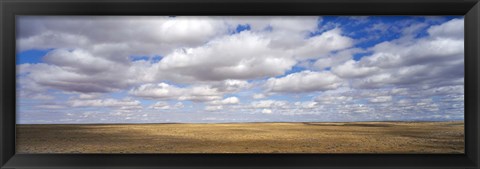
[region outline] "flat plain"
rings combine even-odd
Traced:
[[[464,122],[366,122],[326,123],[233,123],[211,124],[112,124],[26,125],[17,125],[16,148],[17,153],[396,153],[464,153]]]

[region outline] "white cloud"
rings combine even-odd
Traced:
[[[35,107],[41,109],[63,109],[68,108],[62,105],[46,104],[43,105],[39,105]]]
[[[316,96],[315,101],[321,104],[345,104],[353,100],[353,98],[348,96],[336,95],[321,95],[317,97]]]
[[[67,101],[68,105],[72,106],[73,107],[109,107],[116,108],[124,110],[137,109],[142,109],[141,102],[137,100],[127,99],[120,100],[114,99],[103,99],[85,100],[81,100],[73,99],[75,100],[71,100]]]
[[[312,69],[322,70],[340,65],[351,59],[354,54],[363,52],[363,50],[358,48],[349,48],[351,49],[347,49],[339,51],[335,53],[330,54],[325,57],[320,58],[313,63],[313,65],[308,65],[309,63],[308,61],[306,66],[314,68]]]
[[[357,88],[379,88],[391,86],[407,86],[413,84],[421,85],[446,86],[463,84],[464,67],[463,58],[464,54],[463,29],[463,20],[454,19],[440,25],[429,27],[428,31],[430,35],[422,38],[405,40],[405,38],[380,43],[369,49],[373,54],[364,57],[358,61],[351,60],[332,68],[332,72],[340,77],[350,79],[351,86]],[[452,27],[453,24],[458,25],[456,29]],[[455,37],[445,35],[452,34],[456,35]],[[355,80],[351,78],[359,78]],[[462,37],[457,37],[462,34]]]
[[[229,97],[227,98],[226,98],[222,100],[216,100],[209,102],[208,103],[208,104],[213,105],[226,105],[239,104],[240,102],[240,100],[236,97]]]
[[[170,54],[166,55],[159,64],[160,70],[166,71],[171,70],[178,74],[192,78],[197,80],[212,81],[231,79],[252,79],[273,76],[281,75],[292,67],[297,62],[286,53],[280,50],[275,50],[269,47],[269,40],[258,34],[247,32],[242,33],[217,39],[210,42],[204,46],[193,48],[179,49]]]
[[[276,108],[274,109],[283,108],[287,108],[289,107],[288,102],[284,101],[270,100],[262,100],[258,101],[253,101],[251,104],[252,107],[257,109],[262,108],[272,108],[270,109]]]
[[[127,16],[117,17],[109,16],[101,17],[79,16],[52,16],[48,17],[30,16],[23,16],[19,21],[20,38],[18,44],[20,50],[34,49],[67,48],[100,49],[99,53],[117,53],[112,50],[122,49],[124,54],[117,56],[126,58],[130,54],[135,53],[147,55],[157,53],[164,54],[176,47],[191,46],[201,45],[210,39],[228,33],[228,26],[224,20],[215,19],[215,17],[205,17],[183,16],[175,17]],[[122,45],[122,48],[107,48],[105,50],[98,47],[103,45]]]
[[[170,105],[166,102],[159,101],[161,102],[156,102],[156,103],[150,106],[150,108],[158,110],[166,110],[171,109]]]
[[[464,19],[452,19],[452,20],[446,23],[440,25],[432,26],[428,31],[429,35],[433,36],[431,37],[442,38],[449,38],[463,40],[464,36],[464,34],[460,32],[463,32],[464,30]]]
[[[183,89],[164,83],[161,83],[157,84],[145,84],[130,90],[129,94],[131,94],[138,97],[148,98],[157,99],[170,99],[177,98],[183,95],[185,91]]]
[[[101,57],[94,56],[86,51],[82,50],[75,50],[57,49],[50,52],[43,58],[44,62],[48,64],[55,65],[62,68],[67,71],[85,74],[87,75],[91,75],[107,71],[113,68],[123,68],[125,67],[120,67],[111,61],[105,59]]]
[[[262,99],[266,97],[266,95],[261,93],[259,94],[254,94],[252,97],[252,98],[257,99]]]
[[[309,38],[310,33],[318,31],[319,17],[189,17],[182,16],[176,17],[65,17],[23,17],[19,19],[19,36],[17,45],[20,51],[31,49],[53,49],[44,58],[46,64],[33,66],[27,70],[23,70],[28,66],[19,66],[22,72],[36,72],[28,76],[35,76],[31,82],[40,87],[52,88],[69,92],[92,93],[103,93],[126,89],[147,83],[160,83],[165,80],[180,83],[192,84],[205,82],[219,84],[223,81],[223,86],[213,86],[224,92],[231,92],[248,87],[247,80],[283,75],[297,63],[297,59],[302,59],[327,55],[333,51],[350,47],[352,39],[342,35],[340,29],[334,29]],[[162,56],[158,62],[147,61],[132,61],[130,56]],[[251,30],[230,35],[238,24],[251,26]],[[81,39],[75,42],[71,39]]]
[[[212,87],[217,88],[218,88],[219,91],[226,92],[230,92],[228,93],[234,92],[238,92],[242,90],[243,89],[247,89],[251,86],[247,81],[241,80],[235,80],[227,79],[216,84],[212,84]]]
[[[392,101],[392,96],[379,96],[369,99],[370,102],[377,103],[383,103]]]
[[[205,106],[205,110],[210,111],[216,111],[224,109],[223,108],[223,106],[221,105],[208,105],[210,106]]]
[[[233,25],[249,25],[252,32],[260,32],[266,37],[271,40],[271,47],[278,49],[287,49],[296,48],[301,45],[305,42],[305,38],[308,37],[309,33],[318,31],[318,24],[321,20],[321,18],[316,16],[258,16],[254,17],[242,16],[237,17],[227,17],[229,21],[227,21]]]
[[[90,93],[88,94],[80,93],[78,96],[79,99],[96,99],[102,96],[100,95],[102,94],[96,93]]]
[[[159,83],[157,84],[145,84],[130,90],[129,93],[134,96],[150,99],[174,100],[186,100],[203,102],[204,101],[218,100],[222,97],[222,93],[221,93],[216,89],[209,86],[204,85],[200,86],[194,86],[186,88],[181,88],[171,85],[164,83]]]
[[[295,56],[300,59],[319,58],[328,55],[330,52],[348,48],[353,46],[353,40],[348,37],[340,35],[342,33],[340,29],[336,28],[325,32],[318,36],[312,37],[306,40],[305,44],[304,44],[295,51]]]
[[[293,73],[281,78],[269,78],[266,84],[267,91],[272,92],[303,92],[322,91],[336,89],[342,85],[342,80],[335,75],[331,73],[326,71],[320,72],[313,72],[308,70],[300,72],[296,73]]]
[[[373,74],[371,73],[376,73],[379,69],[375,67],[362,67],[357,64],[359,63],[353,60],[349,60],[343,64],[338,66],[333,69],[332,68],[332,72],[340,77],[345,78],[359,78],[367,76]]]
[[[306,101],[308,102],[295,102],[294,105],[300,108],[308,109],[312,109],[317,107],[318,105],[318,103],[316,102],[310,101]]]
[[[265,114],[271,114],[272,112],[272,110],[270,109],[262,109],[262,111],[261,112]]]
[[[45,90],[48,88],[60,89],[65,91],[76,92],[90,93],[95,92],[110,92],[120,88],[123,88],[127,86],[128,81],[120,81],[116,78],[123,76],[119,74],[117,77],[111,76],[107,76],[99,74],[91,76],[87,74],[67,70],[68,68],[41,63],[37,64],[31,65],[29,69],[31,70],[28,75],[25,79],[28,79],[27,84],[25,84],[20,81],[20,85],[29,85],[28,83],[32,82],[35,83],[35,86],[40,86],[41,91]]]
[[[154,104],[148,107],[151,109],[160,110],[168,110],[181,109],[185,106],[184,105],[182,102],[178,102],[172,105],[167,102],[161,101],[159,101]]]

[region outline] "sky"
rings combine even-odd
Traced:
[[[19,16],[17,20],[16,30],[17,56],[16,64],[17,124],[137,123],[216,123],[239,122],[339,122],[362,121],[455,121],[464,119],[464,16],[246,16]]]

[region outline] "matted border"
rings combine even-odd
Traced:
[[[0,76],[0,168],[183,168],[318,168],[455,168],[470,169],[479,168],[480,155],[479,140],[480,119],[478,114],[479,94],[478,85],[479,77],[480,19],[480,3],[476,0],[296,0],[161,0],[105,0],[101,1],[87,0],[0,0]],[[465,15],[465,154],[461,155],[383,154],[231,154],[15,154],[15,19],[15,15]]]

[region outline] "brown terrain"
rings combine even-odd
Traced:
[[[17,138],[16,147],[17,153],[464,153],[464,122],[350,122],[348,123],[239,123],[217,124],[130,124],[66,125],[17,125]]]

